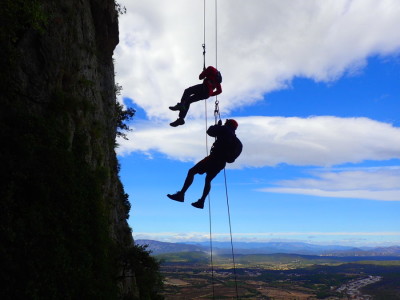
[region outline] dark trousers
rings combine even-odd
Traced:
[[[226,164],[224,160],[220,159],[213,155],[209,155],[199,162],[193,167],[189,170],[183,186],[181,190],[182,193],[186,193],[187,190],[193,182],[195,174],[202,174],[206,173],[205,182],[202,195],[199,201],[204,203],[205,200],[211,189],[211,181],[216,177],[219,172],[225,168]]]
[[[179,117],[180,118],[184,119],[186,116],[190,107],[190,104],[197,101],[202,100],[209,98],[209,92],[207,86],[204,84],[198,84],[185,89],[181,99],[181,104],[183,105],[183,109],[180,110]]]

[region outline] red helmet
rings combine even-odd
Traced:
[[[229,126],[235,130],[237,129],[238,125],[237,121],[233,119],[227,119],[225,123],[225,124]]]

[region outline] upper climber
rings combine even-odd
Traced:
[[[175,111],[179,110],[179,118],[175,121],[169,124],[174,127],[181,125],[185,123],[184,119],[186,116],[189,109],[191,103],[201,100],[207,99],[211,96],[219,95],[222,91],[221,85],[222,79],[221,73],[215,68],[211,66],[209,66],[201,72],[199,76],[199,80],[203,80],[203,83],[192,86],[186,89],[185,90],[182,96],[181,101],[174,106],[170,106],[169,109]]]

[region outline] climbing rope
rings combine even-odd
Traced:
[[[226,199],[228,215],[230,235],[231,248],[232,258],[234,273],[235,286],[236,294],[236,298],[239,299],[238,293],[237,276],[236,271],[236,267],[234,251],[233,243],[232,230],[230,211],[228,192],[228,189],[226,171],[224,167],[224,177],[225,187]],[[215,0],[215,54],[216,68],[218,71],[218,4],[218,0]],[[221,118],[219,110],[219,104],[218,95],[216,95],[214,115],[215,117],[215,124],[217,124],[217,119],[221,120]]]
[[[232,229],[230,211],[227,180],[226,171],[224,167],[224,178],[225,188],[226,200],[228,215],[229,224],[230,236],[231,250],[233,266],[234,274],[235,286],[237,300],[238,298],[239,300],[238,293],[237,276],[236,271],[236,267],[234,251],[232,233]],[[219,119],[220,120],[222,119],[221,118],[219,110],[219,102],[217,99],[215,102],[214,116],[215,120],[215,124],[217,124]]]
[[[225,190],[227,207],[229,224],[230,236],[232,258],[234,273],[235,286],[236,294],[236,298],[239,299],[238,292],[237,277],[232,234],[232,229],[230,211],[227,180],[226,171],[224,167],[224,174]],[[214,279],[213,255],[212,232],[211,202],[210,193],[208,196],[209,210],[209,228],[210,250],[210,259],[212,279],[212,291],[213,299],[215,298]],[[214,1],[215,5],[215,66],[218,71],[218,30],[217,26],[218,22],[217,0]],[[205,22],[206,0],[203,0],[203,42],[202,46],[203,50],[203,70],[205,70],[205,65],[206,46],[205,41],[206,35]],[[215,105],[214,112],[215,124],[216,126],[221,119],[219,108],[219,104],[218,95],[215,95]],[[208,125],[207,118],[208,120],[207,111],[207,100],[205,100],[205,108],[206,142],[206,152],[208,157],[208,142],[207,133]]]
[[[202,2],[204,3],[203,6],[204,6],[203,13],[204,11],[203,16],[203,42],[202,46],[203,50],[203,70],[205,70],[205,58],[206,50],[205,45],[206,47],[205,42],[205,7],[206,3],[205,0]]]
[[[218,32],[217,28],[218,22],[218,17],[217,4],[217,0],[215,0],[215,33],[215,55],[216,67],[218,70],[218,36],[217,32]]]
[[[218,34],[218,26],[217,28],[218,22],[218,17],[217,4],[217,0],[214,1],[215,5],[215,67],[218,71]],[[215,110],[218,110],[218,114],[219,114],[219,110],[218,103],[219,105],[218,96],[217,94],[215,97],[215,106],[216,106]],[[215,115],[215,112],[214,113]]]
[[[233,267],[234,273],[234,277],[236,294],[236,298],[239,299],[238,294],[237,276],[236,271],[236,267],[234,251],[232,233],[232,228],[231,223],[230,210],[228,192],[227,182],[226,171],[224,167],[224,175],[225,187],[226,199],[228,215],[229,224],[230,234],[231,251],[232,257]]]
[[[209,193],[208,198],[209,221],[209,231],[210,257],[210,261],[212,281],[212,297],[214,300],[215,296],[214,275],[213,259],[213,255],[212,232],[212,225],[211,202],[211,198]],[[206,38],[206,18],[205,20],[206,14],[206,0],[203,0],[203,42],[202,46],[203,50],[203,70],[207,69],[206,68],[206,56],[205,58],[206,52],[206,46],[205,42]],[[208,141],[207,134],[208,124],[207,119],[208,121],[207,108],[207,100],[204,101],[205,105],[205,131],[206,149],[206,153],[207,157],[209,155],[208,148]]]
[[[214,282],[214,275],[213,258],[213,254],[212,233],[212,227],[211,206],[211,197],[209,193],[208,195],[208,200],[209,220],[209,226],[210,256],[211,275],[212,277],[212,290],[213,300],[214,298],[215,293]],[[207,110],[207,101],[203,101],[205,102],[205,129],[206,135],[205,133],[206,147],[206,151],[207,157],[209,155],[208,150],[208,141],[207,134],[208,124],[207,119],[208,121]]]
[[[205,67],[205,56],[206,52],[205,48],[205,44],[202,44],[203,50],[203,70],[207,69]]]

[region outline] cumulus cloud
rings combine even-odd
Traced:
[[[277,193],[300,194],[324,197],[347,198],[352,198],[376,200],[391,201],[400,201],[400,166],[363,168],[341,170],[337,170],[313,172],[312,177],[289,180],[284,180],[276,183],[278,187],[260,189],[260,191]]]
[[[372,55],[384,56],[398,54],[400,47],[400,31],[395,29],[400,27],[400,2],[396,0],[341,0],[309,1],[275,0],[270,1],[256,0],[245,2],[237,0],[218,1],[218,66],[221,70],[224,78],[222,96],[226,105],[220,109],[225,113],[231,110],[260,100],[268,92],[286,87],[294,77],[303,77],[326,82],[334,80],[346,73],[358,72],[365,64],[367,58]],[[203,17],[203,1],[172,0],[167,2],[154,0],[140,1],[126,0],[122,2],[127,8],[128,12],[120,18],[120,43],[115,52],[117,82],[124,87],[122,97],[129,97],[139,106],[144,109],[151,119],[172,119],[175,115],[166,108],[179,100],[185,87],[198,83],[198,75],[202,69]],[[207,65],[215,64],[215,40],[214,9],[212,5],[208,5],[206,11],[206,29]],[[200,117],[202,113],[192,109],[189,116]]]
[[[274,166],[281,163],[302,166],[330,166],[348,163],[356,163],[368,160],[400,159],[400,129],[389,124],[376,121],[366,118],[343,118],[328,116],[323,116],[306,118],[288,117],[260,117],[242,117],[234,118],[240,123],[237,134],[244,144],[243,152],[233,166],[237,168],[244,167],[257,167]],[[184,161],[195,161],[205,156],[206,133],[205,121],[191,120],[184,126],[173,128],[164,123],[142,122],[133,124],[133,131],[128,134],[129,140],[119,140],[118,155],[125,155],[136,151],[150,154],[155,151],[163,154],[172,159]],[[213,139],[208,139],[208,145],[212,145]],[[198,138],[204,135],[204,139]]]
[[[361,72],[369,57],[399,55],[400,49],[400,9],[400,0],[309,0],[254,0],[250,1],[228,0],[218,2],[218,67],[223,73],[223,93],[219,96],[225,105],[220,106],[222,116],[261,100],[270,92],[289,87],[293,78],[302,77],[319,82],[329,82]],[[120,42],[115,51],[116,81],[124,87],[120,99],[129,98],[147,114],[148,121],[134,120],[127,140],[119,140],[118,155],[128,155],[133,152],[146,153],[150,159],[154,153],[160,153],[171,159],[183,161],[197,161],[206,155],[204,112],[199,103],[191,107],[186,125],[173,129],[167,124],[176,118],[176,113],[167,107],[179,101],[183,91],[188,86],[199,83],[198,76],[203,66],[202,46],[203,40],[203,1],[172,0],[166,1],[149,0],[143,1],[125,0],[120,3],[127,7],[127,14],[120,17]],[[240,125],[237,133],[244,145],[243,153],[231,167],[237,168],[274,166],[283,163],[299,166],[315,166],[326,167],[369,160],[381,161],[400,158],[400,129],[388,124],[365,118],[343,118],[328,116],[298,118],[248,116],[236,118]],[[399,200],[398,172],[391,173],[383,169],[374,172],[364,169],[357,171],[326,171],[313,174],[313,178],[300,178],[296,180],[278,182],[276,187],[263,189],[267,192],[292,193],[331,197],[346,197],[385,200]],[[215,65],[216,61],[214,4],[206,0],[206,65]],[[212,106],[207,113],[212,117]],[[214,141],[208,138],[208,146]]]

